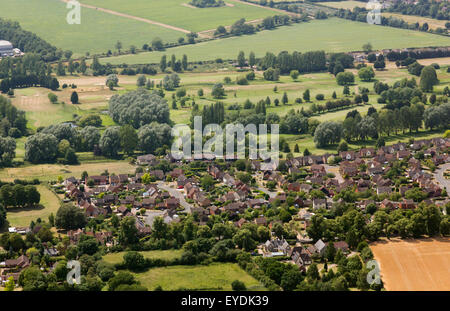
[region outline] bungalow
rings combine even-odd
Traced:
[[[326,247],[326,245],[320,238],[314,245],[314,247],[317,253],[320,253],[318,254],[323,255],[325,251]]]
[[[342,159],[347,161],[351,161],[355,160],[356,156],[355,152],[353,151],[343,151],[339,153],[339,155]]]
[[[235,179],[230,175],[227,173],[226,172],[223,176],[223,183],[228,186],[231,187],[233,187],[235,183]]]
[[[138,156],[136,162],[139,165],[146,165],[153,166],[158,164],[158,161],[155,156],[151,154],[147,154],[147,155]]]
[[[342,175],[352,176],[356,176],[358,173],[358,168],[356,164],[354,163],[345,161],[340,164],[339,170]]]
[[[160,170],[153,170],[149,171],[149,173],[150,175],[155,177],[158,180],[163,180],[165,176],[164,171]]]
[[[348,244],[344,241],[336,241],[338,242],[334,242],[333,244],[336,250],[340,250],[345,254],[349,252],[349,248]]]
[[[180,203],[179,200],[179,199],[172,197],[165,200],[165,207],[168,209],[174,209],[178,208]]]
[[[396,203],[393,202],[387,199],[385,199],[381,202],[380,206],[381,208],[386,209],[395,209],[396,207]]]
[[[362,157],[373,157],[376,153],[375,149],[373,148],[361,148],[359,151],[359,156]]]
[[[259,226],[266,226],[267,224],[267,219],[263,216],[259,217],[258,217],[254,219],[254,223]]]
[[[107,184],[109,179],[108,176],[105,176],[102,175],[98,176],[89,176],[85,178],[85,183],[88,184],[88,181],[91,180],[93,181],[95,185],[105,185]]]
[[[22,255],[16,259],[8,259],[1,263],[0,264],[0,265],[10,269],[13,270],[21,270],[29,266],[30,264],[30,262],[27,256],[23,255]]]
[[[239,228],[241,228],[243,225],[244,224],[248,221],[243,218],[240,218],[239,220],[235,222],[235,226]]]
[[[300,191],[302,191],[308,193],[312,190],[313,187],[311,185],[307,184],[301,184],[300,187]]]
[[[401,150],[397,152],[397,159],[399,159],[400,160],[409,158],[411,154],[410,151],[406,150]]]
[[[416,207],[416,206],[413,200],[409,199],[403,199],[399,204],[399,208],[404,209],[415,209]]]
[[[300,192],[298,191],[300,191],[300,187],[301,185],[297,182],[292,182],[294,183],[290,183],[288,186],[288,191]]]

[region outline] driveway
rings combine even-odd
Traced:
[[[193,208],[193,206],[186,201],[183,193],[182,192],[167,185],[163,182],[161,182],[161,181],[157,183],[158,188],[162,190],[168,191],[170,195],[178,199],[179,199],[181,207],[182,205],[183,207],[187,213],[191,213],[191,208]]]
[[[337,179],[339,183],[343,183],[345,181],[340,172],[339,171],[339,166],[331,166],[327,164],[325,164],[323,165],[325,169],[327,174],[330,173],[334,174],[336,179]]]
[[[164,211],[151,210],[147,210],[145,216],[145,223],[149,225],[152,228],[153,223],[156,217],[162,217],[164,213]]]

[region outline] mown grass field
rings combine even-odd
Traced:
[[[370,42],[374,49],[439,46],[445,46],[450,45],[450,38],[442,36],[421,32],[381,26],[335,18],[324,20],[315,20],[310,22],[281,27],[270,31],[263,31],[253,35],[234,37],[172,48],[165,51],[138,53],[140,54],[118,56],[100,59],[102,63],[121,64],[125,63],[130,64],[158,63],[163,55],[175,55],[179,58],[186,54],[190,61],[213,60],[218,58],[227,59],[235,59],[241,50],[248,54],[253,50],[257,57],[263,57],[267,51],[275,53],[283,51],[299,51],[303,52],[315,50],[324,50],[328,52],[340,52],[361,50],[363,44]]]
[[[181,257],[183,251],[181,250],[154,250],[150,251],[144,251],[140,252],[145,258],[154,259],[158,259],[173,260]],[[103,255],[103,260],[108,263],[113,264],[121,263],[123,260],[123,255],[127,252],[118,252],[116,253],[110,253],[104,256]]]
[[[231,283],[235,280],[239,280],[245,283],[248,290],[266,290],[258,281],[249,275],[236,264],[230,263],[215,263],[207,266],[173,266],[151,269],[146,272],[136,274],[136,278],[151,291],[158,286],[161,286],[163,290],[171,291],[180,289],[199,290],[231,290]]]
[[[270,9],[262,8],[230,0],[225,0],[226,6],[211,8],[198,8],[187,5],[191,0],[130,0],[126,1],[116,0],[82,0],[79,2],[89,4],[98,7],[105,8],[135,16],[152,20],[166,24],[178,27],[195,32],[214,29],[220,25],[227,26],[232,24],[241,18],[244,18],[249,21],[275,15],[276,13]]]
[[[38,218],[47,221],[48,217],[52,212],[55,216],[57,211],[60,206],[60,202],[57,196],[49,189],[43,185],[38,185],[37,188],[41,196],[40,204],[44,207],[42,208],[11,208],[7,210],[7,219],[9,223],[9,226],[29,226],[30,222],[34,221]]]
[[[149,44],[156,37],[164,38],[164,42],[173,42],[185,34],[177,31],[123,17],[113,15],[86,8],[81,7],[81,25],[69,25],[65,19],[69,11],[66,7],[66,3],[59,0],[16,0],[12,1],[0,0],[0,17],[18,21],[24,29],[36,34],[62,50],[71,50],[78,55],[83,55],[87,52],[94,53],[106,52],[110,49],[114,51],[117,40],[121,41],[125,50],[133,44],[140,48],[145,43]]]

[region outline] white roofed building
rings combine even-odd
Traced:
[[[14,55],[13,46],[9,41],[1,40],[0,41],[0,55],[1,57],[12,56]]]

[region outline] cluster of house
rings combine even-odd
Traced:
[[[326,243],[319,239],[315,244],[308,244],[296,243],[296,245],[292,246],[284,239],[275,238],[267,241],[262,245],[260,246],[260,250],[264,257],[272,257],[285,256],[289,258],[291,263],[295,264],[302,270],[306,271],[306,267],[312,263],[312,258],[314,255],[323,256],[329,243],[327,241]],[[344,255],[349,254],[349,249],[348,244],[344,241],[337,241],[333,243],[335,250],[341,250]]]
[[[15,259],[7,259],[3,261],[0,261],[0,286],[4,286],[10,277],[14,277],[12,278],[17,286],[21,271],[30,266],[30,258],[23,254]],[[41,225],[35,225],[32,229],[28,228],[13,228],[17,230],[10,228],[9,232],[14,233],[25,234],[29,232],[36,234],[39,232],[42,227]],[[44,255],[51,257],[58,256],[59,252],[56,248],[43,242],[43,251]]]
[[[147,184],[142,183],[142,178],[145,173],[138,173],[131,177],[125,174],[104,176],[90,176],[83,180],[77,179],[74,177],[67,178],[63,183],[67,198],[66,201],[71,201],[77,206],[84,210],[87,217],[96,217],[100,215],[106,216],[114,213],[120,217],[130,216],[136,218],[136,225],[139,231],[143,235],[150,235],[151,229],[146,223],[140,212],[142,209],[155,210],[164,210],[169,218],[175,215],[180,206],[180,200],[172,196],[166,191],[161,191],[155,183]],[[164,171],[156,170],[148,172],[157,179],[165,179]],[[175,169],[167,174],[174,178],[182,178],[183,174],[181,169]]]
[[[21,271],[26,268],[30,265],[30,261],[28,257],[24,255],[21,255],[21,256],[15,259],[8,259],[2,262],[0,262],[0,285],[3,286],[11,276],[12,276],[16,284],[19,278],[20,274]]]

